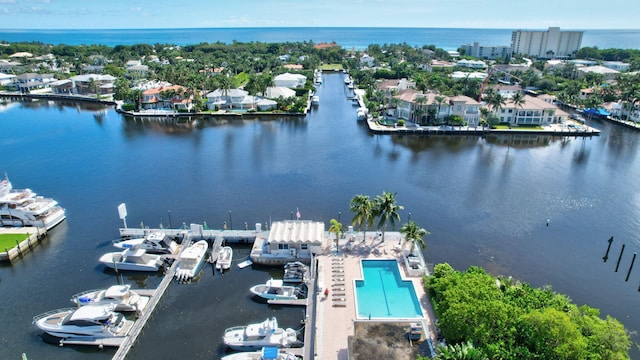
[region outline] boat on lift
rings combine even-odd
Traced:
[[[232,261],[233,257],[233,249],[229,246],[225,246],[220,249],[216,264],[216,268],[220,270],[226,270],[230,268],[231,266]]]
[[[178,248],[178,244],[165,233],[161,231],[153,231],[142,238],[138,238],[126,240],[117,240],[112,243],[116,248],[123,249],[143,249],[150,254],[174,254]]]

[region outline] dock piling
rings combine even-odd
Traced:
[[[617,263],[615,270],[615,272],[618,272],[619,265],[625,248],[625,244],[623,244],[621,249]]]
[[[611,236],[609,240],[608,238],[608,246],[605,255],[603,257],[603,261],[606,262],[607,262],[608,258],[609,250],[610,252],[611,245],[613,241],[613,236]]]
[[[637,253],[634,253],[632,259],[631,263],[626,276],[625,281],[626,282],[628,281],[632,268],[633,268]]]

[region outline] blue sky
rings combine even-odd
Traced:
[[[637,18],[640,13],[640,3],[635,0],[581,0],[539,0],[535,1],[511,0],[224,0],[0,0],[0,29],[110,29],[133,28],[209,28],[242,27],[443,27],[470,28],[546,29],[550,26],[558,26],[564,29],[640,29]]]

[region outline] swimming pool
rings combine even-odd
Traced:
[[[358,318],[423,318],[423,313],[413,283],[408,280],[402,280],[397,260],[361,260],[363,280],[355,280],[356,309]]]

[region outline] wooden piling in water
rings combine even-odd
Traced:
[[[623,244],[621,249],[617,263],[615,270],[615,272],[618,272],[619,265],[625,248],[625,244]]]
[[[637,253],[634,253],[632,259],[631,263],[626,276],[625,281],[625,282],[628,281],[629,277],[635,261]]]

